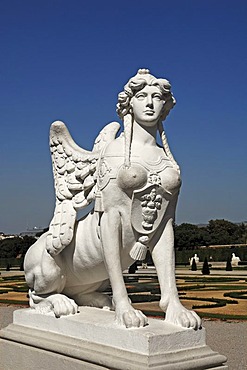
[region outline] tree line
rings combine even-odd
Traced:
[[[175,237],[175,248],[179,250],[194,249],[200,246],[236,244],[246,244],[247,234],[247,227],[243,224],[237,224],[224,220],[210,220],[207,226],[203,227],[197,225],[186,223],[179,225],[175,225],[174,229]],[[36,238],[29,236],[17,236],[13,238],[6,238],[0,241],[0,258],[15,258],[19,255],[24,256],[29,247],[36,241]],[[38,238],[41,234],[40,232],[37,236]],[[45,228],[44,232],[48,230]]]
[[[202,227],[193,224],[185,223],[179,225],[175,225],[174,229],[175,239],[175,247],[180,250],[185,249],[193,249],[197,248],[201,246],[218,245],[241,244],[246,244],[247,234],[247,229],[244,223],[240,224],[236,224],[223,219],[224,220],[210,220],[206,226]]]

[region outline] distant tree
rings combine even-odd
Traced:
[[[209,265],[208,262],[207,257],[205,257],[202,269],[202,274],[205,275],[209,275],[210,273]]]
[[[29,248],[36,240],[34,237],[29,236],[26,236],[22,237],[6,238],[2,240],[0,240],[0,258],[15,258],[20,254],[25,255],[26,252]]]
[[[208,243],[208,237],[207,232],[204,228],[200,228],[196,225],[185,223],[184,223],[180,225],[175,225],[174,231],[175,235],[175,247],[181,250],[182,249],[193,249],[196,247],[209,244]]]
[[[217,245],[245,243],[247,242],[247,227],[243,223],[239,225],[223,219],[224,220],[210,220],[206,227],[198,227],[197,225],[186,223],[179,225],[174,225],[175,247],[180,250],[185,249],[193,249],[199,246]]]
[[[7,263],[6,267],[6,271],[10,271],[11,265],[10,263]]]
[[[247,244],[247,225],[243,224],[245,223],[240,223],[242,224],[238,225],[239,231],[239,238],[242,244]]]
[[[231,257],[228,256],[226,264],[226,271],[232,271]]]
[[[193,258],[191,267],[191,271],[197,271],[197,265],[195,259],[196,258]]]
[[[227,244],[232,244],[241,243],[243,239],[243,234],[245,233],[245,229],[244,225],[238,225],[223,219],[221,220],[210,220],[208,226],[206,227],[210,240],[210,244],[214,245]]]
[[[20,240],[20,238],[19,237],[16,237],[12,238],[6,238],[0,241],[0,258],[9,258],[16,257],[16,256],[18,253],[18,244]]]

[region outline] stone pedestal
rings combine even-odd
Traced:
[[[114,322],[114,313],[94,308],[80,307],[80,314],[57,318],[53,314],[45,315],[39,314],[33,309],[24,309],[15,311],[13,323],[0,331],[0,368],[4,370],[32,370],[37,368],[41,370],[70,370],[105,369],[138,370],[146,369],[161,370],[213,369],[218,370],[229,369],[224,363],[226,358],[210,349],[205,343],[205,330],[183,329],[156,319],[149,319],[149,325],[144,328],[134,329],[128,329],[117,326]]]

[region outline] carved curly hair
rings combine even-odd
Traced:
[[[131,109],[130,102],[133,96],[139,91],[143,89],[146,85],[153,86],[157,86],[160,90],[162,94],[164,102],[165,101],[162,113],[161,120],[163,121],[169,113],[169,112],[173,107],[176,103],[176,101],[172,94],[170,90],[171,86],[168,80],[164,79],[159,79],[150,74],[148,69],[139,69],[137,74],[128,81],[124,87],[124,91],[120,92],[118,96],[117,111],[118,115],[123,121],[125,114],[131,113]]]

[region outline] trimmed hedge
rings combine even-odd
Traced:
[[[1,281],[17,281],[17,282],[21,281],[25,281],[25,277],[21,275],[20,276],[16,275],[18,276],[9,276],[1,277]]]
[[[181,279],[185,281],[189,281],[198,282],[206,283],[211,282],[233,282],[241,280],[244,280],[241,278],[235,278],[224,276],[226,277],[217,277],[219,276],[214,277],[210,276],[211,277],[202,277],[184,276],[177,276],[177,279]]]
[[[0,298],[0,303],[8,304],[13,305],[22,305],[29,306],[29,303],[27,299],[27,301],[17,300],[1,299]]]
[[[247,291],[243,291],[239,292],[234,292],[224,293],[224,296],[227,297],[241,299],[247,299]]]
[[[139,303],[152,302],[156,302],[160,300],[160,295],[156,295],[138,294],[131,294],[129,295],[128,295],[131,300],[132,303]]]
[[[182,297],[182,299],[186,300],[212,302],[215,304],[196,305],[194,305],[193,304],[192,309],[206,308],[210,308],[223,307],[227,305],[225,304],[238,304],[238,301],[234,300],[225,299],[215,298],[209,298],[191,297]]]

